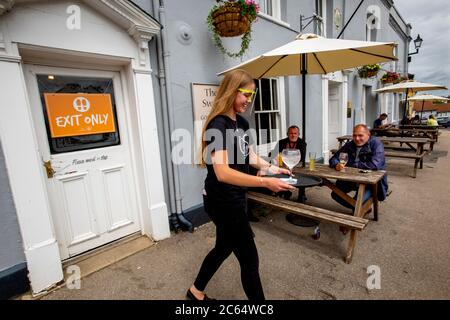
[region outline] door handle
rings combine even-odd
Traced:
[[[47,176],[50,180],[51,179],[54,177],[55,172],[53,168],[52,167],[51,161],[50,160],[48,161],[44,161],[43,163],[46,170]]]

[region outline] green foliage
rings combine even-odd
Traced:
[[[372,65],[366,65],[360,68],[358,68],[358,74],[360,78],[370,78],[376,76],[381,68],[382,67],[378,64],[374,64]]]
[[[406,77],[402,77],[399,73],[387,71],[380,79],[381,82],[384,83],[391,83],[395,84],[400,82],[406,79],[407,81],[407,78]]]

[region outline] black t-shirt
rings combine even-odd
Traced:
[[[227,150],[228,156],[228,163],[231,168],[244,173],[249,173],[249,147],[251,139],[248,132],[249,126],[248,122],[242,117],[238,115],[236,121],[225,115],[220,115],[212,119],[209,123],[205,137],[208,145],[206,155],[207,169],[208,173],[205,182],[205,189],[208,196],[218,202],[231,203],[239,204],[245,201],[247,188],[219,182],[214,171],[210,158],[211,153],[222,150]]]

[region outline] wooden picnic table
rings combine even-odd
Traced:
[[[433,145],[435,141],[437,144],[438,138],[440,133],[438,127],[427,126],[423,125],[402,125],[398,127],[380,128],[374,128],[370,130],[372,134],[378,137],[386,136],[391,137],[427,137],[431,139],[430,146],[430,150],[433,150]]]
[[[350,236],[346,254],[344,259],[346,263],[350,263],[352,260],[357,238],[357,231],[362,231],[369,222],[365,217],[373,206],[374,221],[378,221],[378,183],[385,175],[387,171],[382,170],[363,173],[358,168],[346,167],[344,171],[338,171],[326,165],[315,163],[315,170],[310,171],[308,167],[294,167],[293,173],[321,178],[324,185],[328,187],[354,208],[353,215],[326,209],[320,207],[283,199],[269,195],[256,192],[248,192],[248,199],[253,201],[285,211],[313,219],[334,223],[350,229]],[[337,187],[335,183],[331,181],[335,179],[351,182],[358,184],[358,194],[355,200]],[[372,188],[372,195],[368,200],[364,202],[364,195],[366,188]]]
[[[354,207],[354,211],[353,216],[359,218],[364,218],[365,214],[368,213],[373,205],[374,221],[378,221],[378,196],[377,185],[387,172],[383,170],[375,171],[371,171],[367,173],[361,173],[359,168],[346,167],[344,171],[338,171],[326,165],[320,164],[315,164],[315,170],[310,171],[309,168],[299,167],[294,168],[293,172],[311,176],[320,177],[322,180],[324,185],[328,187],[349,204]],[[351,182],[358,184],[358,194],[356,200],[351,197],[346,193],[341,190],[331,181],[329,181],[334,179]],[[347,252],[345,260],[348,264],[351,262],[356,241],[357,234],[355,229],[350,230],[350,238]],[[372,196],[364,203],[364,194],[367,187],[372,188]]]
[[[433,143],[432,139],[428,138],[420,137],[395,137],[377,136],[378,139],[383,142],[393,143],[397,142],[401,144],[399,145],[405,144],[412,150],[419,154],[423,153],[424,149],[424,146],[428,143],[432,144]],[[344,143],[353,139],[352,135],[346,135],[337,137],[339,144],[340,149]],[[414,147],[413,144],[417,144],[417,147]],[[430,149],[431,151],[431,146]]]
[[[415,137],[379,137],[379,138],[382,142],[395,143],[406,144],[410,149],[414,151],[418,154],[420,154],[424,152],[424,147],[427,143],[431,143],[429,138]],[[413,144],[417,145],[416,148]]]
[[[419,136],[420,137],[428,137],[436,142],[438,141],[439,134],[440,134],[438,126],[416,125],[400,125],[399,128],[400,131],[402,136],[409,135],[411,135],[415,137]]]
[[[426,153],[424,146],[428,143],[430,143],[430,151],[432,150],[432,146],[433,140],[428,138],[418,137],[376,137],[384,143],[399,143],[401,147],[404,143],[406,145],[410,148],[408,149],[392,151],[385,151],[385,156],[388,157],[409,158],[415,160],[413,175],[414,179],[416,176],[417,168],[420,163],[420,169],[423,169],[423,158]],[[336,138],[339,142],[339,148],[341,148],[344,142],[350,141],[353,137],[350,135],[346,135]],[[414,151],[416,153],[411,153],[410,150]]]
[[[414,125],[399,125],[399,128],[402,129],[413,129],[430,130],[434,130],[438,129],[438,126],[434,126],[422,125],[416,124]]]

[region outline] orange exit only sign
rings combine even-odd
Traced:
[[[69,94],[45,93],[44,95],[49,124],[52,138],[98,134],[112,132],[116,131],[111,98],[111,94]]]

